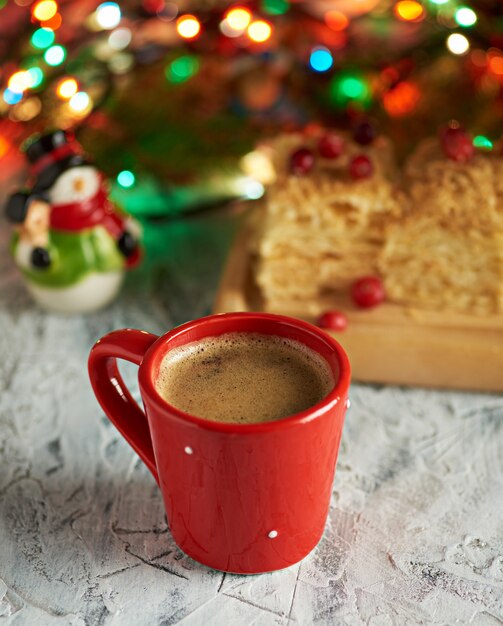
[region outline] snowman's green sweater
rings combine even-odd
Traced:
[[[46,269],[29,268],[31,269],[22,268],[23,273],[27,279],[41,286],[59,288],[74,285],[87,275],[94,272],[105,272],[121,270],[125,267],[125,261],[118,249],[115,241],[103,226],[75,233],[70,233],[59,231],[50,231],[48,248],[51,258],[51,265]],[[15,235],[12,241],[12,250],[15,251],[18,241],[18,235]]]

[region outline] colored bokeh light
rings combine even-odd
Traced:
[[[22,70],[24,71],[18,71],[11,75],[8,82],[8,89],[16,93],[22,93],[31,86],[31,79],[30,75],[28,71]]]
[[[435,5],[443,5],[448,3],[450,1],[448,0],[430,0],[431,3]]]
[[[489,68],[491,72],[497,75],[502,75],[503,77],[503,56],[495,55],[490,57],[489,64]]]
[[[44,78],[44,74],[41,68],[37,67],[33,67],[27,70],[30,77],[30,89],[38,88],[43,82]]]
[[[10,145],[7,139],[1,135],[0,136],[0,158],[2,158],[8,151],[10,147]]]
[[[56,13],[51,19],[42,21],[41,24],[42,27],[51,29],[55,31],[55,30],[59,29],[62,23],[62,16],[58,13]]]
[[[355,73],[350,73],[342,72],[333,77],[330,86],[330,100],[338,107],[345,107],[351,102],[360,104],[363,107],[369,106],[371,99],[371,92],[367,81],[361,76]]]
[[[462,55],[466,53],[469,49],[470,45],[468,39],[464,35],[457,33],[453,33],[447,38],[446,43],[448,50],[452,53],[456,55]]]
[[[73,95],[69,101],[69,105],[72,110],[76,112],[83,112],[90,109],[92,103],[89,96],[86,92],[78,92],[74,95]]]
[[[404,21],[418,21],[424,18],[424,9],[420,3],[413,0],[402,0],[395,5],[394,10],[395,15],[400,19]]]
[[[135,183],[136,179],[134,173],[129,170],[122,170],[117,176],[117,182],[121,187],[126,188],[131,188]]]
[[[272,15],[282,15],[288,12],[290,6],[288,0],[262,0],[261,5],[261,10],[266,13]]]
[[[260,182],[256,180],[250,179],[245,179],[243,182],[243,195],[248,199],[252,200],[261,198],[264,194],[265,190],[264,185]]]
[[[34,18],[40,21],[50,20],[58,11],[58,7],[57,3],[53,0],[42,0],[34,5],[32,9],[32,14]]]
[[[121,17],[121,11],[119,5],[114,2],[104,2],[97,7],[96,12],[96,21],[101,28],[108,30],[115,28],[120,23]]]
[[[474,137],[473,142],[473,146],[477,148],[478,149],[485,150],[489,151],[493,149],[493,144],[491,140],[487,137],[482,135],[478,135]]]
[[[459,7],[455,13],[455,20],[458,25],[462,27],[469,27],[474,25],[477,21],[477,16],[475,12],[471,8],[467,7]]]
[[[342,31],[346,29],[349,25],[349,21],[346,15],[340,11],[336,10],[329,10],[325,15],[325,21],[328,27],[335,31]]]
[[[332,67],[333,63],[333,58],[331,52],[326,48],[322,47],[318,47],[313,49],[311,53],[309,62],[311,67],[314,71],[322,73],[328,71]]]
[[[220,24],[220,29],[222,33],[228,37],[237,37],[243,34],[250,23],[252,18],[250,10],[244,7],[238,7],[234,7],[228,10]]]
[[[130,43],[132,39],[132,33],[130,29],[125,27],[121,28],[118,28],[112,32],[109,36],[108,40],[108,44],[112,49],[117,50],[121,50],[127,47]]]
[[[11,113],[12,118],[18,121],[28,121],[32,119],[38,115],[42,108],[41,100],[37,97],[31,97],[15,105]]]
[[[402,81],[392,89],[386,92],[383,97],[383,105],[385,109],[390,116],[397,117],[404,116],[412,112],[416,108],[421,96],[419,88],[413,83],[409,81]]]
[[[46,49],[54,43],[55,37],[54,33],[51,29],[43,28],[39,28],[32,33],[31,42],[32,46],[38,49]]]
[[[18,92],[15,92],[8,88],[6,88],[3,93],[3,99],[7,104],[12,105],[16,104],[22,100],[23,96],[23,94]]]
[[[196,38],[199,34],[201,30],[201,25],[199,21],[195,16],[191,15],[184,15],[177,19],[177,31],[180,36],[185,39],[192,39]]]
[[[64,61],[66,57],[66,51],[64,47],[60,45],[54,45],[47,49],[44,55],[44,59],[47,64],[52,66],[56,66],[61,65]]]
[[[251,23],[248,28],[247,33],[251,40],[257,43],[262,43],[266,41],[271,37],[272,33],[272,29],[271,25],[267,22],[262,20],[258,20]]]
[[[177,83],[185,82],[197,73],[199,69],[199,61],[196,56],[184,55],[174,60],[166,69],[166,77],[170,82]]]
[[[66,78],[61,80],[57,87],[56,91],[58,96],[63,99],[69,99],[73,97],[78,91],[78,86],[77,81],[73,78]]]
[[[251,20],[251,14],[249,10],[245,8],[234,8],[229,11],[226,17],[228,24],[229,22],[230,27],[236,30],[242,30],[246,29],[249,24]]]

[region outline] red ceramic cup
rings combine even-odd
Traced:
[[[104,411],[152,472],[162,491],[170,529],[176,542],[183,551],[196,560],[215,569],[243,574],[259,573],[285,568],[304,558],[319,542],[326,524],[337,456],[347,404],[350,370],[348,359],[340,345],[322,330],[303,321],[275,315],[254,313],[231,313],[207,317],[187,323],[159,337],[143,331],[127,329],[110,333],[96,343],[89,356],[89,373],[94,392]],[[230,332],[251,332],[281,336],[302,342],[325,358],[334,373],[335,385],[327,397],[309,409],[277,421],[243,425],[205,420],[185,413],[167,403],[156,390],[155,382],[162,359],[169,350],[188,343]],[[117,368],[117,357],[139,365],[139,386],[145,409],[145,414],[138,406],[125,386]]]

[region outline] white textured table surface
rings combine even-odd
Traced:
[[[164,265],[150,271],[147,279],[128,284],[117,304],[97,315],[70,318],[48,315],[33,307],[6,252],[6,225],[0,223],[0,621],[7,625],[149,625],[348,624],[457,624],[494,625],[503,624],[503,398],[496,396],[354,385],[338,464],[328,525],[320,545],[302,564],[274,574],[246,577],[227,575],[200,566],[178,550],[169,535],[159,491],[149,473],[103,415],[92,394],[86,374],[87,353],[96,339],[109,330],[130,325],[157,333],[209,311],[222,254],[216,237],[191,244],[190,232],[173,224],[185,238]],[[134,382],[134,368],[126,369],[127,381]]]

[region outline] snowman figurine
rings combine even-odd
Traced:
[[[16,230],[12,243],[12,250],[15,261],[25,277],[27,287],[36,301],[45,309],[65,313],[91,312],[105,306],[113,300],[119,291],[126,270],[138,264],[141,254],[139,226],[128,216],[119,211],[109,198],[106,179],[83,154],[82,148],[69,133],[58,130],[42,136],[31,142],[26,150],[33,183],[31,189],[13,194],[7,202],[6,211],[8,219],[14,223]]]

